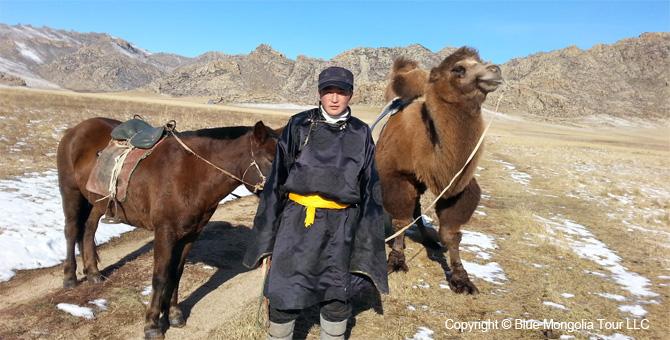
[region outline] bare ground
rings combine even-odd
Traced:
[[[484,193],[479,211],[463,229],[491,236],[497,248],[488,250],[489,260],[478,259],[477,251],[461,250],[463,260],[481,264],[498,263],[507,277],[500,285],[469,275],[482,294],[475,296],[457,295],[442,287],[447,281],[441,265],[445,251],[428,251],[420,244],[420,237],[409,235],[406,252],[411,271],[389,275],[390,295],[367,294],[358,299],[347,335],[349,339],[410,339],[424,328],[434,331],[427,339],[545,339],[560,335],[582,339],[667,339],[670,290],[670,186],[668,182],[670,142],[667,125],[624,126],[598,118],[553,123],[529,117],[496,118],[487,137],[478,179]],[[19,272],[11,281],[0,283],[0,339],[142,339],[146,295],[141,295],[151,283],[152,257],[152,233],[138,228],[100,247],[101,267],[107,279],[101,284],[82,283],[76,289],[61,289],[63,266]],[[258,202],[255,197],[247,197],[221,205],[192,250],[181,283],[180,304],[188,323],[183,329],[167,328],[166,339],[264,339],[264,332],[255,322],[262,277],[260,269],[251,271],[240,265]],[[28,157],[40,166],[29,170],[54,169],[53,154],[61,126],[93,116],[116,112],[119,118],[132,116],[132,112],[151,112],[152,121],[161,122],[177,117],[184,128],[198,127],[204,122],[215,125],[247,124],[261,118],[278,127],[289,113],[269,113],[253,109],[240,114],[202,104],[153,102],[140,98],[102,99],[92,95],[57,94],[40,91],[4,91],[0,98],[0,112],[6,118],[0,148],[5,158],[0,174],[24,174]],[[581,239],[565,234],[548,234],[539,217],[578,223],[620,258],[618,268],[648,278],[655,297],[641,298],[625,290],[615,281],[613,268],[579,256],[569,245]],[[445,321],[495,321],[500,326],[504,320],[524,321],[533,319],[577,323],[576,330],[522,328],[469,331],[445,328]],[[59,302],[94,307],[89,301],[107,299],[107,310],[97,311],[93,320],[74,316],[55,308]],[[318,339],[318,313],[306,313],[298,320],[295,339]],[[37,131],[44,143],[26,143],[18,153],[14,151],[26,136]],[[642,317],[634,317],[623,309],[629,305],[640,305],[649,313]],[[355,110],[360,116],[370,123],[378,110]],[[596,323],[600,319],[622,327],[602,327]],[[626,299],[622,302],[602,295],[610,294]],[[560,304],[566,308],[549,307],[546,302]],[[423,203],[426,207],[433,200],[428,194]],[[579,322],[596,322],[595,327],[585,326]]]
[[[62,288],[62,265],[50,268],[20,272],[10,281],[0,284],[1,339],[143,339],[143,322],[144,302],[149,298],[140,294],[151,283],[153,233],[142,229],[137,229],[100,247],[101,267],[108,278],[103,284],[95,285],[84,282],[72,290]],[[166,334],[167,339],[207,339],[210,331],[219,324],[212,319],[225,320],[239,311],[241,307],[258,299],[262,280],[262,273],[259,269],[251,271],[241,265],[240,259],[244,253],[257,201],[257,197],[247,197],[224,204],[219,208],[191,251],[180,286],[181,307],[187,319],[187,326],[181,329],[169,328]],[[97,312],[94,320],[78,318],[56,309],[57,303],[67,303],[95,307],[87,302],[100,297],[108,300],[108,311]],[[136,318],[122,316],[129,313]],[[79,271],[78,275],[81,279],[84,275]],[[118,320],[124,320],[124,324],[118,324]]]

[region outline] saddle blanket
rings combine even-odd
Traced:
[[[143,149],[132,147],[126,142],[122,142],[112,139],[107,147],[103,149],[92,170],[86,185],[86,189],[91,192],[107,197],[111,197],[110,183],[112,183],[112,187],[116,192],[115,199],[120,202],[125,201],[130,177],[141,160],[147,157],[162,140],[149,149]],[[113,183],[117,183],[114,189]]]

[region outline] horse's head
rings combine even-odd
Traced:
[[[278,136],[282,129],[274,130],[264,125],[263,121],[258,121],[254,126],[249,138],[251,139],[251,152],[252,162],[249,169],[244,173],[243,178],[246,188],[255,194],[259,194],[263,187],[275,156],[276,147]]]
[[[498,65],[484,62],[479,56],[477,50],[465,46],[460,48],[443,60],[441,64],[431,70],[429,78],[429,87],[428,92],[432,92],[439,97],[448,102],[460,102],[474,100],[482,103],[485,99],[487,94],[497,89],[502,84],[503,80],[502,74]]]

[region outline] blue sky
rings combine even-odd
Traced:
[[[574,45],[586,50],[598,43],[611,44],[624,38],[636,37],[645,32],[670,31],[670,0],[632,1],[350,1],[343,0],[317,1],[30,1],[0,0],[0,22],[11,25],[20,24],[76,31],[105,33],[124,39],[152,52],[166,52],[193,57],[209,51],[218,51],[229,54],[248,54],[261,44],[267,44],[292,59],[301,54],[309,57],[329,59],[346,50],[358,47],[397,47],[419,44],[435,52],[447,46],[457,47],[467,45],[479,49],[481,57],[498,63],[540,52],[548,52]]]

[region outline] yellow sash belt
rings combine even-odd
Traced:
[[[325,199],[320,196],[316,194],[308,195],[301,195],[293,193],[289,193],[289,198],[299,204],[305,206],[306,210],[305,227],[309,227],[314,221],[316,208],[337,209],[342,209],[347,208],[350,204],[345,204],[339,203],[335,201]]]

